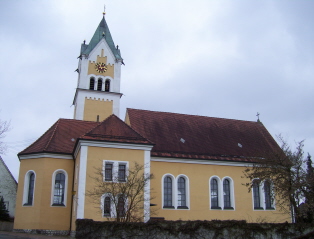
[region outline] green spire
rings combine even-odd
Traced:
[[[116,48],[111,35],[107,24],[104,17],[103,17],[96,30],[89,44],[88,45],[84,43],[84,44],[81,45],[81,55],[88,55],[95,47],[101,40],[103,38],[105,38],[106,41],[114,55],[117,61],[118,60],[123,60],[121,56],[120,50],[117,48]]]

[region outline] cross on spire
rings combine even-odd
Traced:
[[[106,5],[104,3],[104,10],[103,14],[105,17],[106,11]]]
[[[257,122],[260,122],[259,116],[260,114],[258,111],[256,116],[258,117]]]

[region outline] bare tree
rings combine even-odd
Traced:
[[[4,143],[2,139],[7,135],[4,134],[10,130],[10,121],[2,121],[0,118],[0,155],[5,153],[3,152],[5,152],[7,147],[5,143]]]
[[[105,168],[95,168],[95,174],[91,177],[95,183],[95,187],[87,192],[86,196],[90,197],[95,204],[99,205],[100,199],[102,202],[102,206],[101,210],[104,216],[108,216],[108,220],[113,220],[119,222],[133,222],[142,221],[145,215],[151,213],[151,211],[145,211],[144,204],[148,205],[149,208],[151,198],[144,196],[144,189],[149,189],[149,181],[153,178],[153,174],[145,173],[144,172],[145,167],[135,162],[134,165],[126,170],[125,179],[123,180],[117,175],[112,177],[112,180],[108,181],[105,180]]]
[[[261,181],[270,180],[272,184],[273,189],[271,193],[272,199],[276,199],[275,204],[278,209],[284,213],[290,213],[293,222],[300,222],[304,216],[305,209],[304,206],[305,199],[309,192],[309,184],[313,185],[313,177],[309,178],[307,175],[306,165],[307,161],[304,157],[303,149],[304,145],[303,141],[296,143],[296,149],[292,150],[282,136],[278,136],[279,140],[281,143],[281,148],[278,152],[265,154],[265,157],[255,159],[252,167],[247,167],[243,172],[245,177],[249,178],[251,182],[244,184],[249,188],[249,192],[253,188],[253,179],[258,179]],[[313,208],[312,203],[308,203],[307,206]]]

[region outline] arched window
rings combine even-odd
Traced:
[[[30,206],[33,205],[34,190],[35,180],[35,176],[34,172],[30,172],[26,177],[27,177],[25,181],[26,185],[26,200],[24,200],[24,205]]]
[[[173,200],[172,196],[173,192],[172,183],[172,178],[170,176],[166,176],[164,179],[164,208],[173,208]]]
[[[230,185],[230,181],[228,179],[224,179],[223,184],[223,193],[224,205],[224,209],[227,208],[231,208],[231,198]]]
[[[252,185],[253,191],[254,205],[254,209],[264,209],[261,206],[260,188],[260,187],[259,183],[260,184],[258,180],[254,180],[253,183],[253,187]]]
[[[56,206],[65,206],[64,200],[65,192],[65,177],[64,173],[59,172],[61,173],[57,173],[55,177],[54,189],[53,204],[51,205]]]
[[[97,91],[101,91],[102,89],[102,79],[98,79],[97,87]]]
[[[117,214],[118,212],[118,217],[124,217],[125,215],[125,197],[122,195],[121,194],[118,198],[118,207]]]
[[[178,182],[178,195],[177,193],[178,199],[178,208],[189,208],[187,207],[186,196],[186,181],[184,177],[179,177]]]
[[[218,182],[216,178],[212,178],[210,182],[211,188],[211,209],[221,209],[219,205],[219,193]]]
[[[108,92],[110,91],[110,81],[107,79],[105,82],[105,91]]]
[[[264,183],[264,189],[265,203],[266,209],[273,209],[272,202],[271,186],[270,182],[266,180]]]
[[[110,196],[106,196],[104,199],[104,208],[103,215],[105,216],[109,216],[110,218],[111,214],[111,200]]]
[[[94,78],[90,78],[90,83],[89,88],[90,90],[94,90],[95,83],[95,79]]]

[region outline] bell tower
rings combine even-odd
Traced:
[[[74,119],[90,121],[102,121],[112,114],[119,116],[120,100],[122,95],[120,92],[121,65],[124,64],[118,46],[115,46],[107,24],[105,18],[105,13],[97,28],[92,38],[88,44],[84,41],[81,47],[77,72],[78,72],[78,82],[73,102],[74,108]]]

